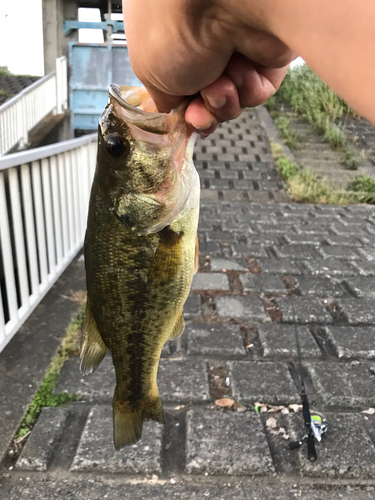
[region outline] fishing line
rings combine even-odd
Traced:
[[[326,420],[318,413],[311,414],[303,375],[302,358],[298,330],[296,322],[296,317],[293,294],[291,291],[291,300],[292,312],[294,321],[295,337],[297,351],[299,370],[299,374],[301,386],[301,392],[302,410],[306,431],[306,435],[301,440],[289,443],[289,449],[296,449],[300,447],[305,440],[307,444],[307,457],[311,462],[315,462],[317,459],[317,455],[315,445],[315,439],[321,442],[322,435],[326,432],[327,428]]]

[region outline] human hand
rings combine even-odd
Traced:
[[[253,19],[244,21],[240,11],[234,9],[238,1],[192,0],[123,0],[124,21],[130,58],[134,72],[143,83],[160,111],[166,112],[175,107],[187,96],[194,96],[187,108],[185,118],[201,135],[208,135],[216,129],[219,123],[239,116],[244,107],[261,105],[278,89],[294,56],[289,48],[267,30],[264,20],[260,19],[262,8],[258,6],[259,2],[254,0]]]

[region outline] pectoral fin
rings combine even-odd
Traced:
[[[183,332],[185,327],[185,323],[183,313],[181,313],[177,320],[175,325],[170,336],[170,339],[177,339]]]
[[[196,237],[195,251],[195,255],[194,270],[194,274],[198,271],[199,263],[199,244],[198,233]]]
[[[93,372],[97,368],[104,357],[108,349],[103,341],[92,313],[89,300],[87,300],[85,317],[82,329],[82,334],[80,354],[81,361],[80,370],[83,375],[87,375]]]
[[[149,271],[149,278],[152,283],[168,282],[175,276],[181,263],[181,256],[182,252],[181,245],[184,232],[176,232],[171,229],[169,225],[158,233],[160,237],[160,241]]]

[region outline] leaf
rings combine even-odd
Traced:
[[[288,408],[294,412],[296,413],[302,410],[302,405],[294,404],[290,404]]]
[[[361,413],[365,414],[374,415],[375,413],[375,408],[370,408],[368,409],[361,412]]]
[[[266,424],[267,427],[274,429],[277,427],[277,422],[275,418],[273,417],[271,417],[267,419]]]
[[[216,405],[220,407],[226,408],[230,408],[234,405],[235,401],[231,399],[227,398],[223,398],[221,399],[217,399],[215,402]]]

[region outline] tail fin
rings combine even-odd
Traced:
[[[161,401],[159,395],[151,401],[149,401],[140,407],[138,410],[134,411],[129,408],[129,405],[120,400],[118,386],[116,387],[113,399],[113,418],[114,446],[117,451],[127,445],[133,444],[141,439],[143,424],[144,420],[154,420],[164,425],[164,416]]]

